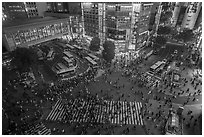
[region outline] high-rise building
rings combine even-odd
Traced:
[[[132,37],[131,38],[131,44],[135,45],[135,49],[138,50],[144,46],[145,46],[148,41],[149,31],[149,26],[151,14],[151,12],[153,4],[152,2],[144,2],[140,3],[137,3],[133,4],[133,9],[132,20],[133,29],[130,30],[134,30],[131,33]]]
[[[67,39],[68,39],[73,36],[72,23],[70,18],[66,18],[60,19],[52,17],[46,17],[44,18],[20,20],[12,21],[7,21],[7,23],[3,24],[2,29],[3,27],[2,34],[2,39],[3,45],[8,49],[6,50],[11,51],[19,47],[28,47],[34,45],[39,44],[43,42],[48,41],[53,39],[67,37]]]
[[[82,3],[82,15],[84,26],[85,34],[89,36],[93,37],[97,36],[98,37],[104,42],[105,39],[111,40],[115,43],[116,47],[119,51],[127,51],[128,48],[134,49],[138,49],[143,45],[140,43],[147,40],[149,25],[149,21],[151,12],[151,8],[153,4],[154,3],[138,3],[126,2],[120,3],[114,2],[110,2],[108,3]]]
[[[3,2],[2,5],[3,9],[4,17],[7,17],[2,20],[10,20],[19,19],[23,19],[28,18],[27,12],[26,12],[24,3],[22,2]]]
[[[106,3],[106,23],[105,21],[106,27],[106,38],[110,40],[114,41],[116,46],[119,51],[124,51],[128,49],[129,42],[131,37],[130,37],[132,12],[132,3],[127,3],[123,2],[125,3]]]
[[[3,11],[4,17],[3,15],[3,20],[8,20],[25,19],[30,18],[43,17],[44,11],[46,11],[46,3],[44,2],[3,2],[2,5]]]
[[[47,12],[56,13],[63,13],[74,14],[72,15],[76,14],[81,15],[81,3],[77,2],[47,2]]]
[[[184,28],[193,29],[198,18],[198,16],[200,12],[202,6],[202,2],[190,2],[188,6],[187,7],[186,11],[185,12],[184,18],[181,25],[181,28]]]
[[[44,17],[50,17],[65,18],[69,18],[70,21],[71,31],[73,33],[73,37],[76,38],[81,37],[83,33],[82,16],[81,17],[82,12],[81,7],[81,3],[77,2],[47,2],[47,10],[44,15],[46,16]]]
[[[196,25],[197,20],[200,20],[201,16],[200,13],[201,15],[202,3],[200,2],[177,2],[174,9],[172,19],[172,25],[175,26],[181,27],[181,29],[187,28],[190,29],[194,29],[194,28]],[[197,24],[199,24],[198,22]]]

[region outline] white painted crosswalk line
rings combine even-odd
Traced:
[[[59,107],[56,109],[55,114],[54,112],[51,118],[51,120],[55,121],[56,120],[57,120],[59,114],[61,109],[62,109],[62,104],[60,103]]]
[[[129,124],[132,124],[131,118],[130,107],[130,102],[127,103],[128,105],[127,104],[128,108],[128,118]]]
[[[79,122],[81,118],[81,115],[82,109],[84,106],[85,102],[80,101],[82,102],[82,106],[81,107],[79,111],[78,109],[79,112],[77,117],[76,122]]]
[[[104,105],[100,105],[102,106],[101,109],[102,107],[101,112],[100,120],[102,124],[103,122],[103,115],[104,109]]]
[[[117,107],[117,102],[115,102],[114,109],[114,122],[116,125],[116,113],[115,113],[117,108],[116,105]]]
[[[82,118],[82,122],[85,122],[85,114],[88,106],[88,102],[86,100],[84,110],[85,110]]]
[[[140,107],[139,102],[137,102],[138,112],[138,116],[140,125],[141,125],[141,121],[140,112]]]
[[[98,123],[100,123],[100,117],[101,109],[101,105],[99,105],[98,108],[98,113],[96,121]]]
[[[126,124],[125,118],[126,114],[125,108],[126,110],[125,106],[125,102],[123,100],[123,109],[124,107],[123,112],[123,124]]]
[[[85,122],[89,121],[88,120],[88,118],[89,110],[91,106],[91,102],[89,100],[89,102],[86,113],[85,114]]]
[[[112,117],[111,122],[113,125],[114,121],[114,116],[115,118],[114,113],[114,107],[115,101],[113,101],[112,110]]]
[[[138,102],[138,106],[140,106],[139,113],[140,115],[139,116],[141,121],[141,125],[143,125],[143,120],[141,115],[142,111],[141,113],[142,103],[140,102]]]
[[[87,105],[85,112],[83,120],[83,122],[87,122],[87,117],[86,119],[88,111],[90,104],[90,102],[87,102],[87,103],[86,107]]]
[[[63,116],[65,111],[64,106],[63,106],[61,111],[60,112],[58,118],[57,116],[57,120],[58,120],[62,119]]]
[[[76,107],[75,105],[74,110],[72,120],[72,122],[75,122],[76,120],[76,116],[78,113],[77,105]],[[76,105],[79,103],[79,100],[77,99]]]
[[[127,102],[125,102],[125,115],[126,113],[125,118],[125,123],[128,124],[129,124],[128,121],[129,123],[128,119],[128,115]]]
[[[135,102],[136,110],[137,117],[138,125],[141,125],[139,117],[138,109],[139,109],[137,105],[137,102]]]
[[[47,120],[51,118],[49,117],[53,117],[52,116],[55,112],[55,111],[58,107],[58,106],[61,102],[61,100],[58,100],[54,106],[51,111],[48,115],[46,119]]]
[[[134,113],[136,124],[137,126],[139,124],[137,119],[137,115],[136,110],[137,112],[136,106],[134,101],[133,103]]]
[[[61,102],[61,100],[58,100],[55,104],[48,116],[48,117],[54,112],[57,107]]]
[[[135,126],[134,116],[132,108],[132,102],[130,102],[130,108],[131,114],[132,124],[134,124]]]

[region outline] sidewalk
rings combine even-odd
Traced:
[[[162,133],[162,128],[164,128],[165,124],[170,108],[167,104],[166,106],[163,101],[162,101],[148,100],[150,101],[146,104],[147,108],[145,113],[145,109],[143,110],[143,114],[145,114],[144,119],[144,123],[145,123],[148,134],[161,135]],[[197,125],[193,127],[194,122],[193,121],[198,118],[199,115],[202,114],[202,104],[199,104],[195,105],[188,105],[184,106],[183,114],[183,118],[185,118],[183,126],[183,134],[186,135],[196,135],[201,134],[200,126],[202,126],[199,122],[199,120],[198,119]],[[181,105],[182,104],[178,104],[172,103],[172,109],[176,111]],[[194,117],[191,121],[190,119],[191,115],[187,114],[189,111],[190,110],[191,110]],[[156,112],[157,114],[160,110],[162,113],[160,117],[156,117]],[[186,125],[188,123],[190,122],[191,126],[189,129]]]

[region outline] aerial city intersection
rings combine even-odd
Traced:
[[[2,135],[8,135],[202,135],[202,2],[2,2]]]

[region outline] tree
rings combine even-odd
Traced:
[[[185,42],[191,41],[194,37],[194,34],[192,30],[188,29],[184,29],[183,31],[179,33],[177,37],[179,38],[177,39],[181,39]]]
[[[104,50],[103,50],[102,54],[104,59],[108,62],[112,62],[110,61],[114,58],[115,54],[115,44],[113,42],[109,41],[105,41],[105,43],[103,45]]]
[[[21,73],[26,71],[29,70],[29,69],[33,63],[34,64],[35,64],[37,60],[37,56],[35,52],[33,52],[35,51],[27,48],[18,48],[12,52],[11,55],[13,59],[12,58],[11,65],[12,65],[16,66],[17,70]]]
[[[158,35],[162,35],[162,34],[166,35],[171,33],[171,27],[167,26],[159,26],[157,33]]]
[[[100,39],[98,37],[94,37],[91,42],[90,44],[90,48],[89,46],[90,50],[94,51],[98,51],[100,48]]]
[[[156,44],[154,45],[158,45],[162,46],[166,44],[167,40],[162,36],[158,36],[157,38],[156,36],[155,42]]]
[[[172,15],[172,12],[170,11],[166,11],[168,12],[162,12],[161,14],[160,23],[164,23],[170,19]]]

